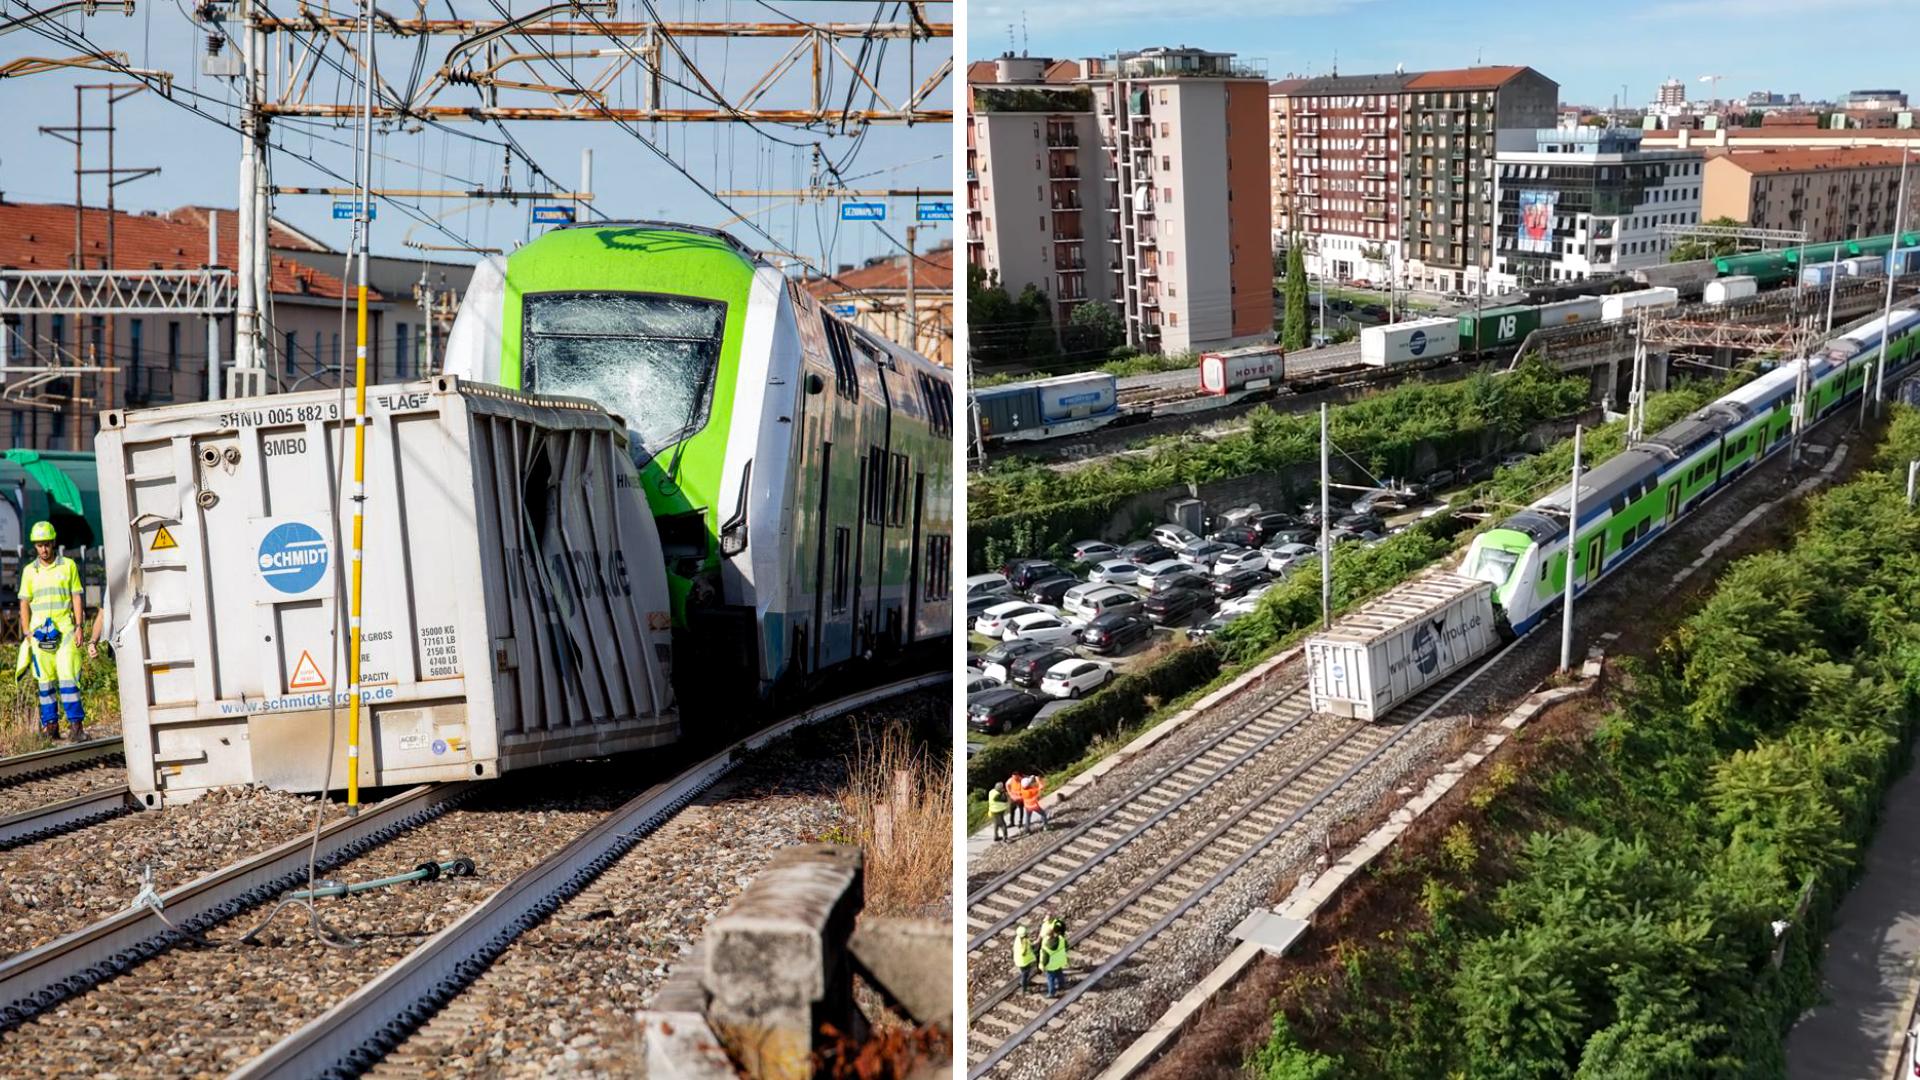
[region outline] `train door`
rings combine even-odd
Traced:
[[[1676,476],[1668,488],[1665,521],[1670,525],[1678,518],[1682,487],[1682,480]]]
[[[1583,581],[1590,583],[1600,576],[1604,555],[1606,534],[1604,528],[1587,542],[1586,555],[1586,568]]]

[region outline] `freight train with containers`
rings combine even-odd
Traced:
[[[1912,372],[1920,356],[1920,309],[1898,308],[1820,346],[1808,356],[1784,362],[1679,421],[1623,450],[1579,477],[1578,521],[1572,521],[1572,484],[1563,485],[1476,536],[1456,571],[1420,575],[1370,602],[1306,643],[1315,710],[1375,720],[1397,704],[1491,651],[1501,641],[1525,635],[1562,611],[1570,573],[1576,598],[1613,573],[1632,573],[1631,561],[1712,498],[1791,444],[1798,382],[1805,367],[1809,424],[1827,418],[1882,379],[1888,385]]]
[[[305,790],[342,786],[349,767],[365,786],[486,777],[522,767],[658,746],[735,727],[758,706],[890,677],[885,668],[946,663],[951,642],[952,402],[947,371],[826,311],[802,286],[724,232],[644,221],[562,228],[478,267],[449,339],[445,371],[425,381],[368,388],[364,501],[336,482],[355,411],[334,390],[107,413],[99,440],[102,515],[130,782],[149,806],[238,782]],[[365,511],[364,604],[349,635],[347,581],[364,577],[345,540]],[[357,687],[368,753],[349,755],[342,741]]]
[[[1747,298],[1769,289],[1792,285],[1825,287],[1833,278],[1920,274],[1920,231],[1665,265],[1599,279],[1535,286],[1525,291],[1525,302],[1464,311],[1453,317],[1419,319],[1361,329],[1359,359],[1346,366],[1287,364],[1287,351],[1276,345],[1254,345],[1200,355],[1193,394],[1225,399],[1279,388],[1306,393],[1347,382],[1375,379],[1392,370],[1432,367],[1460,360],[1510,356],[1534,332],[1579,324],[1618,322],[1692,301],[1718,306]],[[1125,402],[1117,378],[1099,371],[980,389],[974,393],[972,438],[987,445],[1055,439],[1147,420],[1170,406],[1165,401]]]

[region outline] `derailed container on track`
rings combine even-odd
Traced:
[[[1491,583],[1451,573],[1434,573],[1412,579],[1339,618],[1329,629],[1306,641],[1311,705],[1315,712],[1375,721],[1399,704],[1493,648],[1498,642]]]
[[[510,769],[669,744],[680,736],[670,683],[670,605],[660,544],[619,422],[588,401],[523,395],[442,375],[428,381],[368,388],[358,780],[364,788],[495,776]],[[346,658],[352,515],[352,412],[335,390],[106,413],[96,444],[129,785],[147,807],[187,800],[215,786],[252,783],[298,792],[346,786],[349,673]]]
[[[1747,275],[1736,275],[1721,278],[1713,282],[1708,283],[1703,292],[1703,299],[1705,303],[1713,305],[1721,304],[1755,295],[1758,290],[1758,282],[1755,277]]]
[[[1426,360],[1442,359],[1457,353],[1459,346],[1459,324],[1456,317],[1419,319],[1383,326],[1366,327],[1361,332],[1361,362],[1376,367],[1386,367]]]

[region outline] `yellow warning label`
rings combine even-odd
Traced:
[[[327,686],[327,681],[308,651],[304,650],[295,668],[288,688],[298,690],[323,688]]]
[[[157,551],[177,548],[178,544],[165,526],[161,526],[156,532],[150,545],[149,551]]]

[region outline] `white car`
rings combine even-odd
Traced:
[[[1262,549],[1268,557],[1267,567],[1272,573],[1281,574],[1290,572],[1294,567],[1318,557],[1318,551],[1314,546],[1300,543],[1287,543],[1274,548]]]
[[[1042,696],[1057,698],[1078,698],[1101,687],[1112,677],[1112,670],[1109,664],[1083,659],[1076,659],[1058,662],[1046,672],[1038,686]]]
[[[1132,585],[1137,583],[1141,573],[1141,567],[1127,559],[1115,558],[1099,562],[1088,576],[1089,582],[1113,585]]]
[[[1051,614],[1047,609],[1023,600],[1011,600],[986,609],[975,620],[974,631],[983,636],[994,639],[1000,639],[1013,619],[1022,616],[1036,614]]]
[[[1089,621],[1109,611],[1136,612],[1141,608],[1142,602],[1138,592],[1115,585],[1089,583],[1069,589],[1062,599],[1062,606],[1066,612],[1084,621]]]
[[[1070,624],[1057,614],[1044,610],[1013,617],[1006,625],[1001,637],[1006,641],[1031,640],[1053,645],[1069,646],[1077,642],[1081,631],[1079,627]]]
[[[1003,575],[996,573],[972,575],[966,579],[967,595],[969,600],[988,595],[1003,595],[1011,597],[1011,587]]]
[[[1162,578],[1175,573],[1204,573],[1192,564],[1182,559],[1166,559],[1142,568],[1135,582],[1140,588],[1151,590],[1156,579]]]
[[[1118,551],[1117,545],[1095,540],[1080,540],[1069,546],[1075,562],[1099,562],[1114,558]]]
[[[1257,587],[1238,597],[1228,601],[1222,605],[1218,612],[1219,616],[1230,619],[1252,612],[1258,605],[1262,597],[1273,588],[1273,583]]]
[[[1177,552],[1202,540],[1197,534],[1179,525],[1165,524],[1153,528],[1149,534],[1149,539]]]
[[[1223,577],[1244,570],[1259,570],[1264,571],[1269,569],[1269,557],[1261,550],[1237,549],[1220,555],[1213,564],[1212,572],[1215,577]]]

